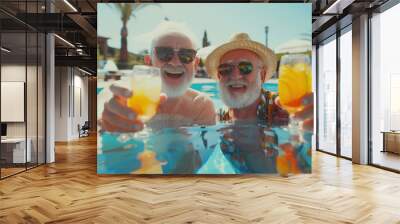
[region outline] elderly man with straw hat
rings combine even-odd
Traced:
[[[295,173],[301,170],[306,171],[310,167],[293,165],[288,168],[287,164],[303,161],[289,156],[279,157],[276,150],[271,150],[266,146],[271,143],[280,147],[279,151],[295,156],[295,146],[291,144],[293,136],[287,131],[277,127],[288,125],[289,117],[288,113],[280,107],[278,96],[262,88],[262,84],[270,79],[277,66],[277,59],[272,50],[258,42],[251,40],[247,33],[237,33],[230,40],[215,49],[208,55],[205,65],[208,73],[218,80],[221,93],[221,98],[227,107],[228,111],[220,111],[219,118],[223,121],[234,121],[233,131],[223,138],[221,149],[230,161],[245,172],[266,173],[270,172],[274,173],[278,172],[285,175],[289,172]],[[308,111],[300,111],[298,115],[299,119],[314,114],[306,107]],[[240,124],[265,124],[272,129],[255,126],[244,126]],[[290,157],[291,162],[285,160]]]
[[[220,111],[220,120],[230,120],[234,121],[241,120],[260,120],[265,121],[273,125],[286,125],[288,122],[288,113],[280,108],[275,102],[276,95],[262,89],[262,85],[265,81],[269,80],[276,69],[277,62],[276,57],[272,50],[257,42],[251,40],[249,36],[245,33],[240,33],[234,35],[230,41],[220,46],[208,55],[206,62],[206,68],[209,74],[219,81],[222,101],[226,104],[229,109],[228,111]]]
[[[231,40],[214,49],[207,57],[205,65],[208,73],[212,75],[219,83],[222,101],[227,105],[229,111],[220,111],[220,120],[230,120],[234,121],[247,120],[258,120],[264,121],[271,125],[286,125],[288,122],[288,113],[280,107],[277,95],[263,89],[262,84],[270,79],[277,66],[277,60],[275,55],[272,50],[260,43],[252,40],[246,33],[239,33],[232,36]],[[297,119],[304,120],[304,128],[307,130],[312,130],[313,124],[313,118],[312,95],[308,95],[303,98],[303,105],[305,109],[297,112],[295,116]]]

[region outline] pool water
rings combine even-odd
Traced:
[[[98,87],[97,90],[97,94],[98,94],[105,88],[102,88]]]
[[[282,174],[286,175],[290,173],[311,173],[311,133],[295,132],[301,138],[293,140],[294,130],[290,130],[286,127],[268,127],[262,124],[241,124],[219,123],[215,125],[203,127],[198,126],[174,128],[165,128],[157,131],[145,130],[135,134],[99,132],[98,149],[98,174],[128,174],[132,173],[149,174],[233,174],[256,173]],[[191,87],[209,95],[214,102],[217,109],[224,106],[218,96],[219,92],[216,83],[195,83]],[[276,84],[267,84],[263,87],[273,92],[277,90]]]

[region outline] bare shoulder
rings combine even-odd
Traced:
[[[216,117],[215,110],[213,102],[209,96],[204,93],[195,90],[189,89],[188,94],[190,94],[191,101],[193,104],[192,110],[196,111],[196,117],[195,122],[198,124],[207,125],[211,125],[215,124]]]
[[[187,95],[190,100],[198,106],[211,105],[213,104],[213,102],[209,96],[204,93],[203,93],[196,90],[190,89],[187,91]]]

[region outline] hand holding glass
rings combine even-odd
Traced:
[[[136,65],[133,70],[131,77],[131,82],[133,94],[128,100],[127,103],[128,107],[135,111],[141,121],[145,122],[152,118],[156,114],[159,104],[160,100],[161,88],[161,77],[159,68],[141,65]]]
[[[136,65],[131,75],[131,82],[133,94],[128,100],[127,103],[128,107],[135,111],[141,121],[145,122],[151,119],[157,112],[160,101],[161,87],[161,76],[159,68],[142,65]],[[152,150],[152,146],[148,144],[149,135],[151,131],[145,126],[144,130],[136,135],[138,137],[142,139],[145,145],[144,151],[139,154],[137,159],[141,162],[141,166],[139,169],[132,172],[133,173],[138,173],[142,174],[147,173],[162,173],[161,164],[156,158],[156,153]]]

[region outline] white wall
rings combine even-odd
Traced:
[[[44,107],[44,102],[43,75],[41,67],[17,64],[3,64],[1,67],[1,82],[24,82],[26,85],[26,107],[24,104],[22,113],[26,113],[27,117],[26,121],[20,122],[7,122],[7,137],[12,138],[25,138],[25,134],[29,140],[32,154],[32,161],[36,163],[36,158],[40,158],[38,162],[43,163],[44,161],[44,124],[45,124],[43,111]],[[0,110],[10,112],[11,108],[4,107]],[[37,157],[37,152],[40,155]]]
[[[80,76],[83,74],[79,72],[79,75],[76,75],[77,70],[75,70],[74,81],[73,86],[74,84],[74,106],[73,111],[75,111],[73,114],[72,127],[73,127],[72,131],[72,135],[74,136],[78,136],[78,130],[77,128],[78,124],[83,125],[85,121],[88,121],[88,78],[86,77]]]
[[[68,102],[69,98],[68,93],[69,84],[68,67],[56,67],[55,70],[55,141],[68,141],[68,115],[69,117],[68,108]]]
[[[55,141],[69,141],[78,138],[78,124],[83,125],[88,119],[88,79],[80,71],[75,68],[69,67],[56,67],[55,100],[55,124],[56,128],[55,137]]]
[[[2,68],[1,77],[1,81],[12,81],[25,82],[25,76],[26,72],[25,69],[26,69],[25,65],[21,65],[16,64],[12,65],[2,65],[1,70]],[[23,122],[7,122],[7,136],[10,137],[25,137],[25,123]],[[28,66],[28,71],[33,68]],[[7,110],[7,108],[0,108],[3,110]]]
[[[18,81],[25,82],[25,69],[26,69],[25,65],[19,65],[15,64],[17,65],[2,65],[1,68],[1,81]],[[25,137],[25,123],[23,122],[15,122],[10,123],[7,123],[7,137]],[[5,110],[8,108],[1,108],[1,110]]]

